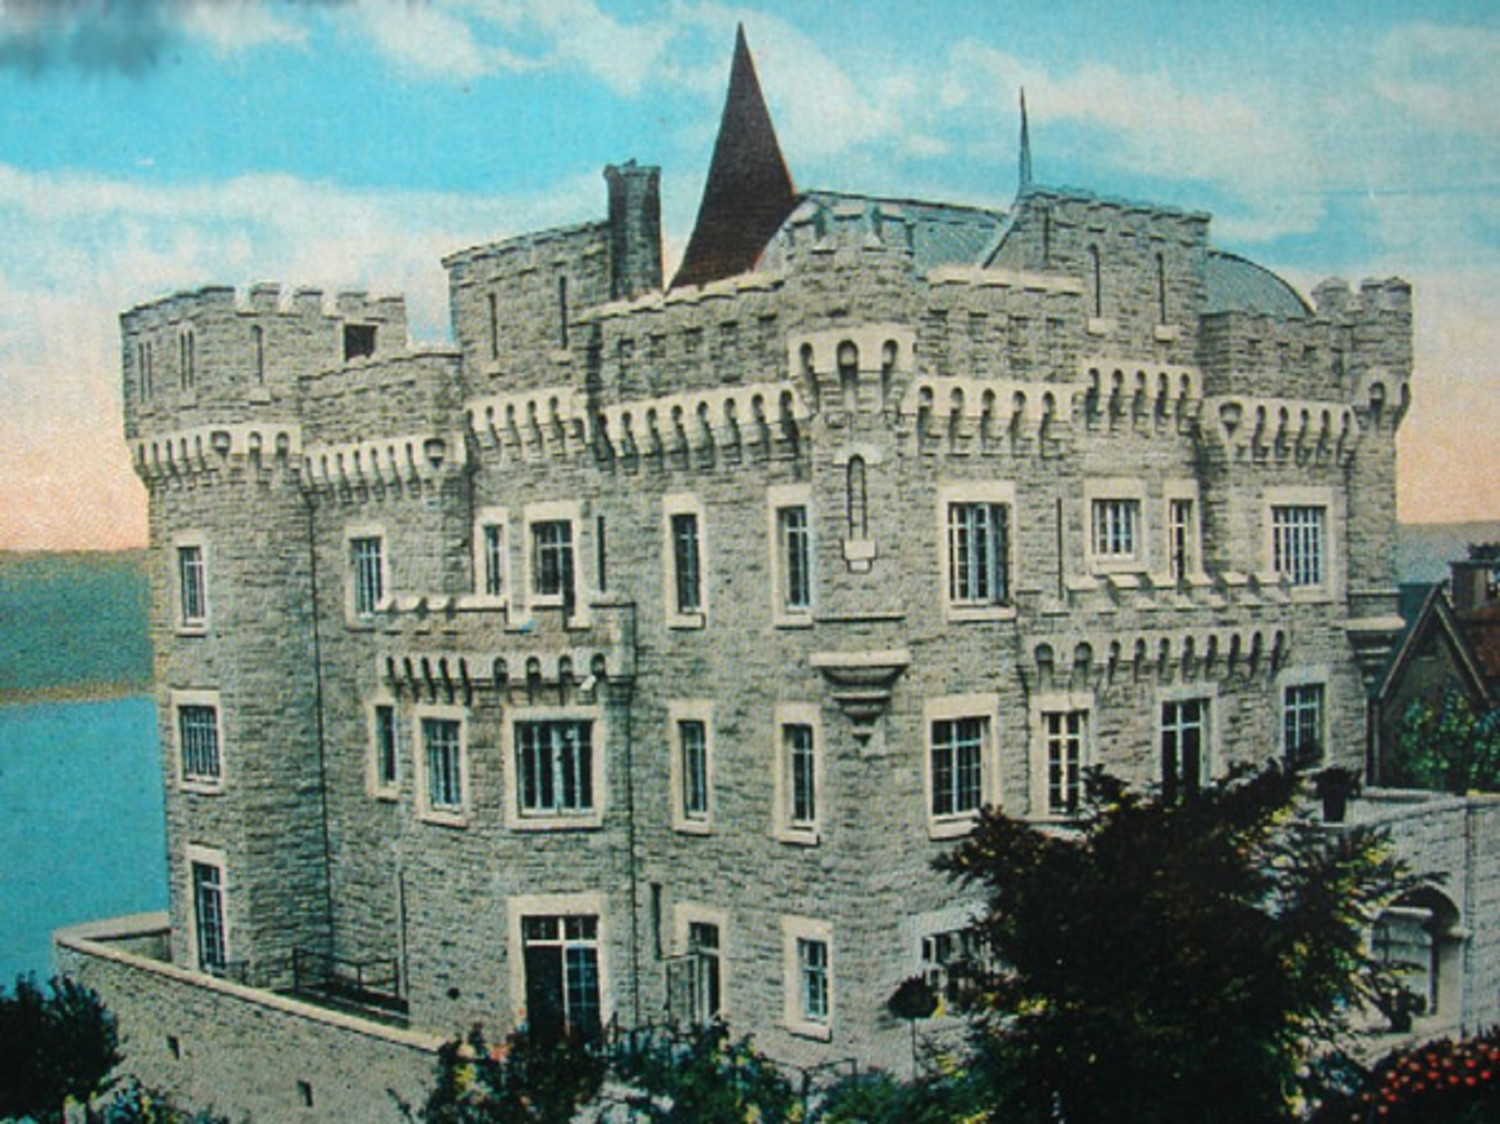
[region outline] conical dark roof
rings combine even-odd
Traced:
[[[672,287],[703,284],[749,270],[796,203],[796,196],[755,71],[741,25],[738,31],[725,106],[695,227]]]

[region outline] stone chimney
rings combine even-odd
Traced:
[[[608,187],[611,252],[611,299],[631,299],[662,287],[662,256],[659,188],[660,170],[654,166],[640,166],[631,160],[622,166],[607,166],[604,172]]]
[[[1495,577],[1500,567],[1500,544],[1485,544],[1470,548],[1469,558],[1452,562],[1450,587],[1453,607],[1460,615],[1481,609],[1496,601]]]

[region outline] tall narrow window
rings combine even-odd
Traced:
[[[496,293],[488,293],[486,297],[487,325],[488,335],[489,353],[490,359],[497,359],[499,355],[498,320],[498,306]]]
[[[498,597],[504,595],[504,527],[497,522],[482,526],[483,544],[484,576],[483,590],[487,596]]]
[[[948,505],[948,590],[950,603],[961,606],[1002,605],[1009,603],[1009,510],[1007,505],[994,503],[953,503]]]
[[[828,1024],[830,1013],[829,964],[830,960],[828,942],[819,939],[797,938],[797,955],[800,989],[800,1016],[806,1022],[816,1024]]]
[[[1097,245],[1089,245],[1088,252],[1091,273],[1093,314],[1095,318],[1102,317],[1102,273],[1101,256]]]
[[[375,787],[379,790],[393,789],[398,779],[397,723],[394,706],[387,704],[378,704],[373,709],[374,729],[374,775]]]
[[[783,744],[787,774],[787,825],[794,830],[810,831],[816,828],[818,815],[818,792],[815,732],[810,724],[786,724],[782,730]]]
[[[1286,763],[1293,769],[1304,768],[1317,764],[1322,759],[1324,743],[1325,686],[1321,683],[1306,683],[1287,686],[1284,692],[1283,723],[1283,747]]]
[[[1164,702],[1161,713],[1161,771],[1163,800],[1169,803],[1194,794],[1201,788],[1207,766],[1209,700],[1200,698]]]
[[[264,330],[260,325],[254,325],[251,330],[255,361],[255,373],[257,385],[265,382],[266,360]]]
[[[200,628],[207,622],[207,603],[206,576],[203,547],[196,544],[177,547],[180,625],[185,628]]]
[[[1042,715],[1045,729],[1047,780],[1045,813],[1052,816],[1072,816],[1077,814],[1082,792],[1081,778],[1083,765],[1086,712],[1081,710],[1047,712]]]
[[[217,708],[207,705],[180,705],[178,709],[178,729],[181,760],[181,773],[184,783],[217,784],[221,778],[221,766]]]
[[[228,967],[223,877],[222,870],[218,865],[206,862],[194,861],[190,864],[198,961],[200,970],[214,974],[223,974]]]
[[[571,611],[574,601],[574,555],[571,522],[566,519],[532,523],[534,578],[534,592],[542,597],[560,599],[565,608]]]
[[[699,613],[702,608],[700,562],[699,523],[696,513],[680,512],[670,515],[670,529],[673,561],[675,608],[679,614]]]
[[[601,1018],[598,917],[593,915],[571,916],[526,916],[521,919],[526,1008],[529,1032],[537,1039],[549,1042],[565,1035],[593,1036],[600,1031]]]
[[[557,281],[557,344],[560,349],[566,349],[569,345],[568,277],[560,276]]]
[[[1273,570],[1294,587],[1320,586],[1324,580],[1326,508],[1319,505],[1272,506]]]
[[[681,805],[683,818],[690,821],[705,822],[709,815],[709,788],[707,735],[705,722],[696,720],[682,720],[677,723],[678,745],[680,756]]]
[[[688,924],[687,953],[692,959],[692,1002],[694,1022],[703,1025],[713,1022],[722,1014],[722,984],[720,928],[716,924],[695,921]]]
[[[457,812],[463,810],[464,804],[461,724],[457,719],[424,717],[421,722],[426,768],[426,791],[429,810],[437,812]]]
[[[1167,311],[1167,285],[1164,259],[1164,255],[1159,252],[1155,255],[1158,324],[1168,324]]]
[[[791,612],[805,612],[811,608],[812,593],[811,588],[811,539],[808,508],[804,505],[778,508],[777,513],[777,524],[780,543],[782,609]]]
[[[367,617],[374,614],[380,607],[384,594],[384,571],[382,539],[376,535],[350,538],[350,553],[353,587],[353,609],[356,616]]]
[[[848,535],[849,539],[862,540],[868,538],[867,487],[866,465],[863,456],[855,455],[850,457],[846,470],[846,506]]]
[[[981,717],[935,720],[931,726],[930,759],[930,783],[931,813],[934,818],[969,815],[981,807],[983,790],[982,765],[988,720]]]
[[[1192,555],[1194,536],[1193,532],[1194,512],[1192,499],[1171,499],[1168,508],[1168,544],[1170,575],[1174,581],[1180,582],[1186,579],[1195,567],[1195,560]]]

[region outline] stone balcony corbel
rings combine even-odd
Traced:
[[[831,697],[853,724],[855,737],[861,741],[867,740],[872,733],[875,721],[885,713],[890,704],[894,684],[911,662],[911,654],[906,648],[847,652],[819,652],[811,654],[808,662],[821,672],[830,689]]]

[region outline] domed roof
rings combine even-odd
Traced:
[[[1309,306],[1290,284],[1269,270],[1239,256],[1221,251],[1211,250],[1206,261],[1204,276],[1208,313],[1231,312],[1246,312],[1270,316],[1279,319],[1302,318],[1312,314]]]

